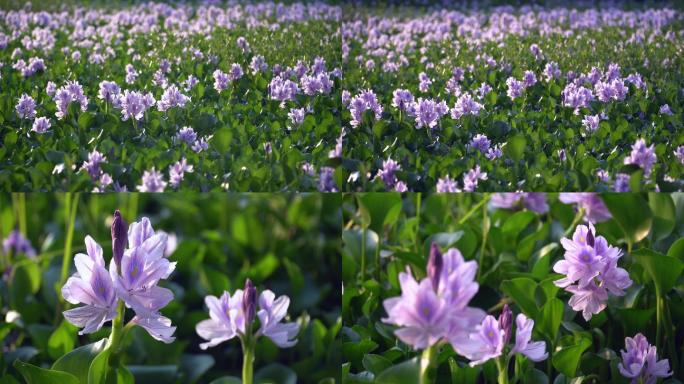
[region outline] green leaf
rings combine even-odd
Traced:
[[[553,366],[567,377],[575,377],[575,373],[583,352],[592,345],[588,339],[582,338],[578,344],[565,347],[557,351],[553,354],[552,361]]]
[[[367,212],[370,219],[370,228],[377,233],[382,233],[383,226],[393,224],[397,219],[401,211],[402,205],[401,195],[398,193],[362,193],[357,195],[359,206],[359,210]]]
[[[655,242],[665,238],[670,235],[675,226],[676,218],[676,211],[674,203],[669,194],[663,193],[648,193],[649,206],[653,214],[652,235]]]
[[[109,357],[111,353],[111,348],[107,348],[102,351],[95,357],[90,365],[88,373],[88,384],[102,384],[106,382],[109,365]]]
[[[664,255],[649,249],[643,248],[632,253],[632,255],[644,268],[648,274],[653,280],[659,295],[665,295],[675,284],[680,275],[684,269],[684,262],[676,258]]]
[[[115,369],[116,377],[116,384],[135,384],[135,380],[134,377],[130,371],[124,366],[121,366]]]
[[[523,382],[527,384],[548,384],[549,380],[545,373],[535,368],[530,368],[526,373]]]
[[[88,383],[88,373],[92,362],[99,353],[104,350],[108,339],[102,339],[102,340],[75,349],[60,358],[53,364],[52,369],[55,370],[67,372],[73,375],[82,383]]]
[[[503,224],[502,229],[503,234],[513,240],[517,240],[517,236],[533,221],[536,216],[533,212],[525,210],[517,212],[509,217]]]
[[[503,281],[501,284],[501,290],[508,296],[513,299],[523,312],[528,316],[532,318],[537,318],[538,309],[535,299],[535,292],[537,285],[535,281],[529,278],[521,277]]]
[[[193,355],[187,354],[181,356],[180,371],[185,374],[184,382],[195,382],[215,364],[214,358],[208,354],[199,354]]]
[[[16,360],[13,365],[22,375],[28,384],[79,384],[79,380],[74,375],[64,372],[45,369],[26,363],[20,360]]]
[[[453,357],[448,359],[451,375],[451,383],[468,384],[476,384],[479,375],[482,368],[481,366],[470,367],[468,364],[464,363],[459,364]]]
[[[56,359],[67,353],[73,349],[76,339],[76,334],[77,328],[64,319],[59,327],[52,333],[48,341],[48,354],[52,359]]]
[[[655,312],[655,308],[644,309],[638,308],[616,308],[617,311],[624,327],[625,334],[632,335],[645,329],[651,319],[653,319]]]
[[[534,278],[540,280],[545,279],[549,272],[550,261],[552,257],[554,252],[559,248],[558,243],[550,243],[541,248],[539,251],[535,253],[535,259],[536,261],[532,269],[532,274]]]
[[[393,366],[381,372],[376,378],[375,383],[378,384],[414,384],[419,382],[420,368],[418,358],[414,358]]]
[[[374,354],[368,354],[363,357],[362,362],[363,366],[367,371],[371,372],[376,375],[383,371],[392,366],[392,362],[386,358],[382,356]]]
[[[540,330],[551,340],[555,340],[563,317],[564,305],[562,301],[556,298],[552,298],[546,302],[542,308],[538,321]]]
[[[297,384],[297,375],[292,369],[284,365],[277,363],[272,363],[260,369],[255,373],[254,380],[255,384]]]
[[[444,232],[436,233],[431,236],[425,240],[423,247],[424,257],[427,259],[431,245],[434,242],[444,251],[455,244],[460,240],[464,233],[463,231],[456,231],[454,232]]]
[[[646,237],[651,229],[653,220],[651,210],[646,201],[639,194],[611,193],[601,195],[605,204],[623,232],[627,241],[631,244],[635,244]]]
[[[684,238],[679,238],[681,239],[676,240],[670,247],[666,255],[684,261]]]

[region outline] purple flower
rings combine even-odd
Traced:
[[[276,100],[283,102],[289,100],[294,100],[296,96],[300,91],[298,85],[294,82],[288,79],[284,79],[279,76],[275,76],[269,84],[269,95],[271,99]]]
[[[243,75],[244,73],[242,68],[239,64],[235,63],[234,62],[231,66],[228,76],[228,77],[230,81],[234,81],[240,79]]]
[[[476,102],[469,93],[465,93],[459,97],[454,107],[451,111],[452,118],[457,119],[464,115],[472,115],[477,116],[483,107],[480,103]]]
[[[222,91],[228,88],[228,84],[230,81],[228,74],[218,69],[213,72],[214,83],[214,87],[219,94]]]
[[[36,104],[34,99],[26,94],[22,94],[22,95],[19,99],[17,104],[15,108],[20,118],[25,119],[33,119],[36,113],[35,108],[36,108]]]
[[[472,361],[468,365],[473,366],[482,364],[491,359],[501,356],[504,352],[511,327],[506,320],[509,315],[502,313],[500,319],[507,322],[503,324],[491,315],[486,316],[481,325],[477,326],[475,332],[470,333],[468,341],[457,351]],[[522,313],[517,315],[516,320],[516,338],[514,347],[509,351],[509,357],[516,353],[521,353],[531,360],[536,362],[544,360],[549,356],[546,350],[546,345],[544,341],[530,342],[534,321],[528,318]],[[510,311],[506,306],[504,312]]]
[[[403,89],[397,89],[393,91],[393,97],[392,106],[402,111],[406,112],[410,112],[411,107],[412,107],[414,102],[414,98],[410,91]]]
[[[193,128],[189,127],[185,127],[181,128],[177,134],[175,135],[176,140],[185,142],[186,144],[191,145],[197,140],[197,135]]]
[[[628,192],[631,190],[630,185],[630,175],[625,173],[619,173],[615,175],[615,179],[613,187],[614,192]]]
[[[621,351],[621,361],[618,367],[620,374],[626,378],[631,379],[632,384],[642,383],[649,384],[655,384],[659,377],[670,377],[673,373],[670,368],[668,359],[657,360],[657,347],[649,344],[648,340],[640,332],[632,338],[625,337],[625,349]]]
[[[565,250],[564,259],[556,262],[553,268],[555,272],[565,275],[562,279],[556,280],[554,284],[573,294],[568,304],[576,311],[582,311],[583,317],[588,321],[594,314],[598,314],[605,308],[609,293],[619,296],[625,295],[624,289],[628,288],[632,283],[626,270],[617,267],[617,261],[622,255],[622,250],[609,245],[604,237],[595,235],[594,225],[589,223],[589,227],[582,225],[577,226],[572,239],[565,238],[561,239],[561,244]]]
[[[161,99],[157,104],[158,110],[163,112],[169,109],[174,107],[178,107],[182,108],[191,99],[185,95],[183,95],[180,91],[175,85],[170,85],[164,92]]]
[[[12,230],[8,235],[3,241],[3,253],[7,256],[12,249],[15,254],[23,254],[30,258],[36,257],[36,252],[32,246],[30,242],[21,232],[17,230]]]
[[[396,171],[401,170],[400,164],[390,158],[383,162],[383,168],[379,170],[377,176],[384,182],[386,189],[390,190],[394,187],[398,180],[395,174]]]
[[[599,125],[600,120],[600,116],[598,115],[586,115],[583,120],[582,122],[585,129],[589,132],[593,132],[597,130]]]
[[[680,164],[684,165],[684,145],[681,145],[677,147],[677,148],[674,152],[674,154],[677,158],[679,160]]]
[[[548,82],[554,79],[554,78],[558,78],[561,76],[561,72],[556,62],[548,62],[545,66],[543,73],[546,80]]]
[[[535,73],[532,71],[528,70],[524,72],[523,79],[523,86],[526,88],[530,87],[537,83],[537,79]]]
[[[105,265],[101,246],[94,241],[91,237],[87,236],[85,240],[87,255],[80,253],[75,256],[74,261],[78,273],[69,278],[61,290],[63,298],[72,304],[85,304],[83,306],[62,312],[67,320],[78,327],[83,328],[79,333],[81,335],[94,332],[100,329],[104,323],[113,319],[117,315],[116,304],[117,300],[111,279]]]
[[[480,166],[476,165],[474,168],[466,172],[463,182],[464,184],[463,190],[466,192],[474,192],[478,186],[479,180],[487,180],[487,172],[481,172]]]
[[[523,83],[513,77],[509,77],[506,81],[506,84],[508,88],[507,93],[507,94],[509,98],[514,99],[521,96],[524,89],[525,88]]]
[[[578,209],[584,209],[584,220],[590,223],[594,224],[609,220],[612,216],[599,195],[595,193],[561,193],[558,200],[565,204],[575,204]]]
[[[482,320],[485,314],[482,310],[467,305],[478,290],[478,284],[474,281],[478,263],[474,261],[466,262],[459,251],[453,247],[441,256],[438,248],[433,245],[430,252],[430,260],[428,266],[428,276],[418,283],[409,271],[398,274],[402,292],[401,296],[385,299],[383,305],[388,315],[383,321],[401,327],[394,332],[399,339],[417,349],[423,349],[442,341],[449,341],[457,351],[466,340],[470,329]]]
[[[142,119],[149,103],[146,96],[140,92],[125,90],[122,95],[119,96],[118,106],[121,110],[122,116],[122,120],[126,121],[131,118],[137,121]]]
[[[102,100],[107,103],[114,103],[118,98],[120,94],[120,88],[115,82],[109,81],[101,81],[99,87],[98,98]]]
[[[208,138],[206,137],[201,137],[192,144],[191,148],[194,152],[199,153],[203,151],[208,149],[208,141],[207,143]]]
[[[321,167],[319,177],[317,188],[319,192],[337,192],[339,191],[336,184],[334,180],[334,168],[330,167]]]
[[[659,112],[661,114],[670,116],[674,114],[673,113],[668,104],[665,104],[660,107]]]
[[[462,191],[458,187],[457,181],[453,179],[448,176],[444,176],[446,177],[439,178],[435,188],[438,193],[457,193]]]
[[[632,150],[630,155],[624,159],[624,164],[636,164],[644,170],[644,176],[647,177],[650,175],[653,165],[656,163],[657,159],[655,152],[654,145],[648,146],[643,138],[639,138],[632,147]]]
[[[432,129],[438,126],[439,119],[448,113],[448,107],[444,101],[439,102],[431,99],[427,99],[419,98],[417,102],[414,103],[412,110],[416,123],[416,128],[426,127]]]
[[[39,117],[35,119],[31,130],[37,133],[41,134],[46,133],[51,126],[51,123],[49,118],[45,117]]]
[[[125,249],[128,244],[128,226],[121,215],[119,210],[116,210],[114,214],[114,219],[112,223],[111,230],[112,243],[113,259],[116,265],[119,266],[121,265],[121,260],[123,256]]]
[[[594,96],[591,90],[582,86],[579,86],[574,83],[569,83],[565,88],[562,93],[563,103],[564,106],[570,107],[575,109],[575,113],[579,113],[579,108],[589,108],[590,102],[594,100]]]
[[[419,91],[424,93],[429,91],[429,87],[432,83],[432,81],[425,72],[421,72],[419,75]]]
[[[88,154],[88,160],[83,163],[81,170],[86,170],[89,174],[93,180],[97,180],[101,176],[102,172],[100,165],[106,161],[106,157],[101,153],[95,149]]]
[[[490,160],[497,159],[495,158],[500,158],[503,154],[501,144],[495,146],[490,148],[485,155],[486,158]]]
[[[494,208],[513,209],[517,209],[523,207],[534,212],[542,214],[547,213],[549,209],[545,193],[536,193],[532,192],[530,193],[518,192],[516,193],[497,193],[493,195],[490,201],[490,206]]]
[[[126,73],[125,80],[127,84],[131,84],[135,82],[137,78],[138,74],[133,65],[129,63],[129,64],[126,65],[125,69]]]
[[[185,172],[192,173],[194,168],[192,165],[188,165],[186,158],[182,158],[182,159],[175,163],[169,167],[169,182],[173,188],[178,188],[184,177]]]
[[[298,126],[302,124],[306,115],[306,109],[304,108],[293,108],[289,110],[288,116],[293,126]]]
[[[374,94],[372,90],[366,90],[351,99],[349,107],[352,116],[352,120],[350,123],[353,127],[357,127],[361,122],[363,118],[363,113],[368,110],[372,111],[376,120],[380,119],[382,114],[383,108],[378,102],[376,95]]]
[[[259,320],[261,326],[253,336],[258,338],[263,335],[269,338],[278,346],[282,348],[290,347],[296,344],[296,337],[299,331],[299,325],[293,322],[287,323],[281,322],[286,315],[290,300],[287,296],[281,296],[276,299],[274,293],[269,290],[263,291],[256,300],[256,290],[249,282],[245,290],[237,289],[232,297],[229,292],[224,292],[220,298],[210,295],[205,298],[205,303],[209,311],[210,318],[199,322],[196,326],[196,330],[199,336],[208,341],[200,344],[200,348],[204,350],[236,337],[241,339],[252,336],[251,331],[254,320],[254,311]],[[259,307],[258,312],[256,308],[257,302]]]
[[[471,140],[470,145],[471,147],[481,152],[481,153],[486,154],[490,148],[491,143],[487,136],[482,134],[478,134]],[[453,115],[453,110],[452,113]]]
[[[137,186],[137,190],[140,192],[163,192],[167,184],[164,180],[162,173],[155,170],[155,167],[152,167],[152,169],[144,171],[142,178],[142,184]]]

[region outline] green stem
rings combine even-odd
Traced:
[[[419,384],[428,384],[432,383],[430,372],[432,368],[434,361],[436,357],[436,352],[437,346],[433,345],[423,350],[420,361],[420,369]]]
[[[482,240],[480,248],[480,252],[479,256],[477,274],[476,280],[478,281],[480,280],[481,272],[483,269],[483,260],[486,246],[488,237],[489,227],[489,218],[487,214],[487,204],[482,205]]]
[[[79,199],[79,195],[75,194],[72,201],[71,193],[65,193],[65,214],[66,236],[64,246],[64,252],[61,273],[60,286],[63,286],[67,279],[71,257],[71,252],[76,213],[77,211]]]
[[[361,250],[361,280],[363,281],[365,280],[366,268],[366,234],[367,229],[365,227],[362,229]]]
[[[584,208],[581,208],[577,213],[573,221],[567,229],[565,233],[565,236],[569,236],[574,230],[576,226],[580,223],[584,216],[585,212]]]
[[[462,225],[479,209],[485,204],[489,201],[490,196],[488,193],[483,199],[474,206],[460,219],[458,225]]]
[[[18,206],[18,213],[19,229],[23,236],[27,235],[26,212],[26,208],[25,195],[26,194],[22,193],[17,194]]]
[[[662,330],[663,326],[662,322],[663,318],[663,299],[660,294],[659,289],[656,288],[656,314],[657,318],[656,319],[657,323],[656,334],[656,345],[658,350],[662,352]]]
[[[121,343],[123,332],[123,324],[125,312],[124,302],[120,299],[117,308],[117,315],[112,321],[112,331],[109,338],[107,348],[111,348],[111,353],[116,353]]]
[[[501,356],[495,360],[498,372],[498,378],[497,380],[498,384],[508,384],[508,374],[507,370],[508,366],[508,361],[506,357],[505,356]]]
[[[416,229],[414,233],[414,242],[415,252],[416,254],[420,254],[420,248],[418,240],[420,223],[421,208],[421,204],[422,200],[421,197],[421,193],[417,193],[415,194],[416,198],[416,217],[418,222],[415,227]]]
[[[242,380],[242,384],[253,384],[253,368],[255,356],[254,355],[254,344],[250,337],[246,336],[242,343],[243,357]]]

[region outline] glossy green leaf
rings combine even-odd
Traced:
[[[102,339],[100,341],[76,348],[60,358],[53,364],[52,369],[55,370],[67,372],[73,374],[82,383],[88,383],[88,373],[92,362],[99,353],[103,351],[107,343],[107,339]]]
[[[376,375],[383,371],[392,366],[392,362],[384,357],[379,355],[373,354],[368,354],[363,357],[362,363],[364,368],[368,371]]]
[[[370,228],[377,233],[382,233],[383,226],[394,223],[397,219],[402,207],[401,195],[397,193],[385,193],[381,194],[375,193],[361,193],[356,195],[359,203],[359,210],[366,211],[370,219]]]
[[[602,195],[602,199],[623,232],[627,240],[632,244],[634,244],[645,238],[650,232],[653,221],[651,210],[647,202],[638,194],[609,193]]]
[[[78,378],[71,374],[65,372],[41,368],[24,362],[20,360],[16,360],[13,365],[22,375],[28,384],[79,384]]]
[[[563,317],[564,305],[562,301],[556,298],[552,298],[546,302],[542,308],[538,318],[539,329],[551,340],[555,340]]]
[[[413,384],[418,383],[420,371],[419,361],[417,357],[413,359],[397,364],[383,371],[378,375],[376,377],[375,383],[380,384]]]
[[[669,194],[661,193],[648,193],[649,206],[653,214],[652,235],[654,240],[657,241],[665,238],[670,235],[675,226],[676,216],[675,204]]]
[[[591,342],[583,337],[578,344],[568,346],[554,352],[552,358],[552,363],[555,368],[566,376],[569,377],[575,377],[575,373],[583,352],[591,346]]]
[[[538,311],[535,299],[535,292],[537,285],[535,281],[529,278],[515,278],[510,280],[506,280],[501,283],[501,290],[508,296],[513,299],[520,309],[529,317],[536,318]]]
[[[254,382],[257,384],[297,384],[297,374],[290,368],[282,364],[276,363],[272,363],[261,368],[254,374]]]
[[[684,269],[684,262],[676,258],[665,255],[646,248],[642,248],[632,253],[632,255],[644,268],[647,273],[653,280],[656,286],[656,290],[663,295],[667,293],[675,284]]]

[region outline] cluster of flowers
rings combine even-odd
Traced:
[[[64,311],[64,316],[68,321],[82,329],[79,334],[93,333],[100,329],[104,323],[111,320],[118,315],[117,311],[120,303],[134,310],[135,314],[129,323],[141,326],[154,338],[166,343],[173,342],[176,327],[171,326],[171,320],[161,315],[160,310],[174,298],[172,290],[158,286],[159,280],[168,278],[175,268],[176,263],[168,260],[165,251],[167,243],[167,233],[154,231],[147,217],[128,226],[117,210],[112,225],[112,244],[113,256],[107,269],[104,261],[102,248],[90,235],[85,238],[86,254],[79,253],[74,257],[77,273],[70,278],[62,288],[62,295],[70,304],[84,304],[83,306]]]
[[[478,291],[479,286],[475,280],[477,265],[476,261],[465,261],[458,249],[451,248],[442,254],[436,244],[432,244],[427,269],[427,276],[419,282],[415,280],[410,271],[399,273],[402,295],[384,300],[383,304],[388,315],[383,321],[401,327],[394,332],[399,339],[417,349],[424,349],[442,342],[449,342],[456,352],[471,360],[471,365],[478,365],[507,353],[512,354],[521,353],[534,361],[540,361],[547,358],[546,347],[544,341],[530,342],[534,322],[523,314],[519,314],[516,319],[517,324],[515,345],[508,351],[505,350],[511,338],[512,332],[512,312],[505,306],[498,320],[478,308],[470,307],[469,302]]]

